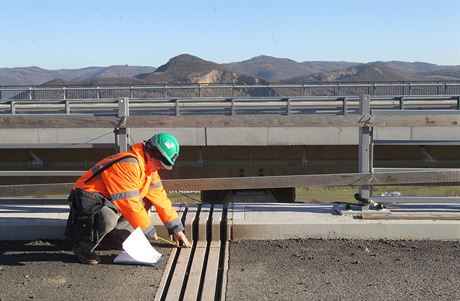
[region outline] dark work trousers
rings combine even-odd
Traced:
[[[96,192],[88,192],[80,189],[76,189],[71,192],[69,196],[69,204],[71,208],[65,232],[66,236],[75,242],[75,246],[78,246],[84,253],[88,254],[92,252],[101,242],[107,244],[103,247],[114,249],[121,249],[122,243],[130,234],[134,229],[121,214],[112,202],[102,195]]]
[[[99,236],[96,242],[83,238],[74,242],[86,253],[91,253],[100,243],[102,248],[115,249],[121,249],[123,241],[127,238],[134,229],[124,217],[107,206],[103,206],[97,216],[97,221],[99,232]]]

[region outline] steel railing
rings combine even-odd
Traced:
[[[119,111],[120,100],[126,99],[130,115],[163,115],[170,116],[193,115],[228,115],[232,116],[239,115],[288,115],[311,114],[343,114],[356,113],[359,108],[359,96],[351,96],[338,97],[332,96],[327,97],[321,96],[305,96],[303,97],[273,97],[251,98],[216,98],[204,97],[200,98],[150,99],[136,99],[122,98],[118,99],[72,100],[6,100],[0,101],[0,115],[31,114],[80,114],[103,115],[116,115]],[[370,110],[391,110],[395,111],[414,110],[449,110],[456,111],[460,110],[460,95],[401,96],[370,96]]]
[[[188,127],[215,126],[219,127],[234,126],[262,127],[273,126],[284,126],[288,127],[303,126],[317,127],[350,126],[359,129],[359,165],[357,174],[281,176],[245,178],[187,179],[177,186],[172,183],[171,188],[178,190],[192,187],[196,190],[270,188],[276,187],[360,185],[359,195],[364,199],[373,200],[372,186],[383,185],[394,185],[439,184],[458,185],[460,181],[460,169],[435,169],[431,171],[425,169],[397,172],[378,172],[374,167],[373,147],[379,142],[373,138],[373,127],[399,127],[403,126],[442,127],[458,128],[460,123],[459,98],[455,95],[454,110],[434,110],[430,107],[426,110],[408,110],[404,100],[439,100],[440,96],[412,97],[400,97],[399,109],[391,112],[383,110],[372,110],[372,96],[362,94],[357,101],[357,111],[348,115],[344,104],[342,115],[332,114],[300,116],[250,116],[215,116],[198,115],[192,118],[187,118],[172,116],[160,117],[155,120],[155,127]],[[128,135],[126,131],[119,131],[131,127],[147,127],[152,120],[148,114],[133,116],[132,108],[137,100],[119,99],[101,103],[115,106],[117,111],[109,116],[94,116],[70,114],[71,110],[63,108],[65,113],[58,116],[54,114],[43,114],[39,116],[35,114],[8,114],[0,115],[0,122],[11,128],[45,127],[49,128],[98,127],[115,127],[118,147],[122,151],[127,149]],[[27,171],[2,172],[1,176],[45,175],[46,171],[31,173]],[[31,108],[41,110],[49,103],[38,103],[24,102]],[[433,198],[433,202],[458,202],[458,197],[450,198]],[[416,198],[389,198],[388,202],[413,202]],[[11,193],[14,187],[2,186],[0,192]],[[20,192],[31,191],[32,186],[20,187]],[[438,142],[433,140],[415,142],[421,144]],[[72,174],[76,171],[63,171],[63,175]],[[457,145],[459,141],[453,140],[446,142]],[[266,106],[266,99],[257,99],[252,102],[264,101]],[[376,97],[374,101],[381,101],[383,97]],[[285,100],[284,105],[289,108],[289,102]],[[211,101],[221,102],[226,100],[219,99]],[[378,198],[374,201],[381,201],[386,198]],[[229,103],[235,105],[235,100]],[[414,141],[404,141],[409,144]],[[54,101],[50,105],[57,105]],[[63,102],[57,102],[60,106]]]
[[[303,84],[278,84],[256,85],[214,84],[168,85],[133,86],[64,86],[55,87],[43,86],[8,86],[0,87],[0,99],[5,100],[79,99],[100,99],[125,97],[132,98],[172,98],[195,97],[278,97],[321,96],[357,96],[362,94],[377,95],[439,95],[460,94],[460,81],[428,82],[388,82],[354,83],[325,83]]]

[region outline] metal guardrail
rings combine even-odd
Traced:
[[[172,98],[195,97],[289,97],[312,96],[357,96],[362,94],[377,95],[439,95],[460,94],[460,81],[449,81],[443,82],[433,81],[425,82],[393,82],[339,83],[282,84],[252,85],[222,84],[163,85],[137,86],[95,86],[91,87],[67,86],[52,87],[44,86],[8,86],[0,87],[0,100],[38,100],[61,99],[106,99],[123,97],[143,99],[150,98]]]
[[[165,116],[198,115],[256,115],[260,114],[285,115],[314,114],[341,114],[356,113],[359,109],[359,96],[340,97],[330,96],[323,97],[319,96],[303,97],[272,97],[250,98],[217,98],[213,97],[164,99],[133,99],[125,98],[121,99],[71,100],[6,100],[0,101],[0,114],[85,114],[110,116],[118,114],[120,107],[120,101],[124,100],[131,115],[161,115]],[[460,93],[456,95],[378,96],[370,96],[370,110],[392,110],[392,112],[408,110],[460,110]]]
[[[294,116],[270,116],[264,115],[256,116],[252,115],[240,116],[210,116],[206,115],[188,116],[165,116],[154,118],[148,115],[133,116],[130,110],[133,105],[128,99],[121,99],[104,102],[115,106],[117,113],[107,114],[100,116],[93,112],[93,115],[70,114],[70,109],[58,114],[17,114],[14,110],[6,114],[0,114],[0,125],[12,128],[29,128],[40,127],[49,128],[68,127],[115,127],[117,132],[117,140],[120,151],[127,150],[128,135],[126,130],[130,127],[220,127],[225,126],[264,127],[268,126],[289,127],[294,126],[325,127],[338,126],[357,127],[359,131],[359,173],[355,174],[289,176],[279,177],[230,178],[218,179],[188,179],[171,181],[171,190],[253,189],[258,188],[316,186],[360,185],[360,196],[366,199],[372,199],[372,185],[392,185],[403,184],[410,185],[427,183],[436,184],[460,184],[460,173],[459,169],[430,171],[420,170],[384,173],[376,173],[373,168],[373,158],[372,151],[374,143],[371,128],[376,127],[414,126],[431,127],[442,126],[460,128],[460,111],[458,111],[458,98],[454,98],[456,102],[452,110],[407,110],[405,105],[400,105],[399,110],[386,111],[382,110],[371,110],[371,98],[368,94],[359,97],[357,112],[348,113],[347,105],[343,106],[341,116],[335,113],[323,114],[309,114]],[[0,195],[6,192],[13,193],[15,187],[1,186]],[[20,189],[23,193],[32,189],[31,184]],[[10,173],[5,176],[20,176],[20,173]],[[430,96],[425,98],[435,100],[439,97]],[[44,186],[35,186],[36,190],[42,190]],[[25,103],[33,107],[35,103]],[[48,186],[47,194],[53,186]],[[288,101],[283,105],[289,105]]]

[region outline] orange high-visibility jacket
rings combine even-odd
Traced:
[[[174,229],[178,229],[182,230],[183,226],[164,189],[160,178],[157,172],[161,167],[161,163],[153,158],[145,152],[143,143],[133,144],[131,151],[116,154],[103,159],[90,169],[81,177],[77,181],[73,187],[75,189],[79,188],[89,192],[97,192],[103,195],[113,202],[122,214],[134,228],[140,227],[144,230],[151,226],[151,222],[143,205],[143,201],[149,202],[155,206],[156,210],[166,227],[173,233],[175,233]],[[130,156],[115,163],[85,183],[85,181],[100,169],[109,164],[115,160],[126,156]]]

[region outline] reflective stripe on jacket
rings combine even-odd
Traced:
[[[98,192],[105,196],[113,202],[123,215],[134,228],[140,227],[146,230],[151,224],[148,214],[143,205],[143,201],[147,201],[154,205],[161,219],[170,232],[175,233],[183,229],[182,224],[165,191],[162,186],[161,179],[157,172],[162,164],[145,153],[143,143],[139,143],[132,146],[132,151],[116,154],[103,159],[94,166],[78,179],[73,188],[80,188],[86,191],[93,192]],[[113,161],[125,156],[129,156],[115,163],[91,179],[90,179],[93,174]]]

